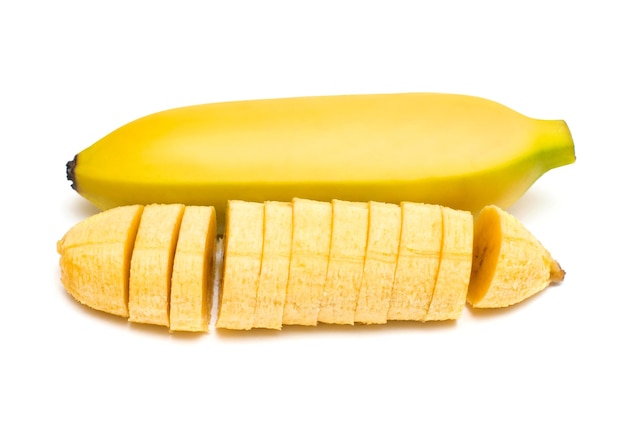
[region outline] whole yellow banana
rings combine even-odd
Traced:
[[[217,103],[171,109],[141,118],[119,128],[76,155],[67,165],[67,175],[79,193],[101,209],[130,204],[175,203],[215,206],[219,220],[223,215],[227,200],[263,201],[267,200],[288,201],[295,197],[327,201],[335,198],[353,201],[374,200],[395,203],[410,201],[438,204],[475,212],[487,204],[509,207],[547,170],[575,162],[573,139],[565,122],[560,120],[540,120],[527,117],[495,102],[471,96],[433,93],[391,94],[308,97]]]

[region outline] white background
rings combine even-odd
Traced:
[[[25,1],[2,2],[0,9],[0,122],[2,209],[2,299],[0,306],[0,437],[413,437],[575,437],[626,438],[625,296],[624,147],[626,26],[620,2],[533,1],[273,1]],[[375,327],[317,327],[229,334],[216,331],[200,336],[172,336],[165,330],[130,324],[77,305],[60,286],[56,242],[73,225],[96,211],[73,191],[65,179],[65,162],[110,131],[135,118],[174,106],[217,101],[287,96],[407,91],[458,92],[494,99],[529,116],[567,120],[576,142],[577,163],[549,172],[511,209],[559,260],[567,272],[566,282],[504,312],[477,313],[467,309],[455,324],[392,324]]]

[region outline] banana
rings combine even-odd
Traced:
[[[544,246],[529,232],[519,220],[510,214],[493,206],[486,206],[480,213],[475,223],[472,270],[467,299],[472,306],[478,308],[498,308],[513,305],[545,289],[550,283],[563,281],[565,272]]]
[[[208,331],[209,315],[209,309],[212,302],[211,297],[213,281],[215,257],[216,225],[214,208],[209,206],[187,206],[184,211],[181,223],[174,256],[171,280],[169,319],[170,318],[169,328],[173,331],[193,331],[204,332]]]
[[[400,241],[387,320],[423,320],[427,312],[434,290],[440,263],[443,234],[443,230],[441,206],[420,203],[402,202],[401,207],[402,220]]]
[[[425,316],[422,320],[454,320],[460,317],[466,297],[471,275],[473,244],[473,218],[469,212],[442,207],[442,222],[443,232],[439,264],[434,289]]]
[[[376,324],[394,320],[430,321],[459,319],[465,301],[477,308],[511,306],[545,289],[550,283],[563,281],[565,273],[543,245],[515,217],[493,205],[483,208],[475,220],[471,213],[441,206],[407,202],[398,205],[376,202],[319,201],[294,198],[291,202],[258,202],[230,201],[228,207],[216,327],[229,329],[280,328],[284,325],[315,325],[319,322],[346,324]],[[57,244],[63,286],[77,301],[96,309],[126,317],[133,321],[169,326],[170,331],[207,331],[210,309],[206,287],[213,264],[216,234],[214,208],[174,205],[121,206],[97,214],[72,227]]]
[[[104,214],[91,216],[72,227],[57,244],[57,250],[60,256],[61,281],[65,288],[77,301],[97,310],[128,318],[128,289],[131,260],[137,232],[144,207],[137,205],[119,207]]]
[[[332,216],[331,243],[325,282],[323,293],[317,320],[325,323],[354,324],[355,314],[364,267],[368,230],[368,203],[331,200]]]
[[[256,300],[262,261],[263,241],[264,204],[238,201],[229,201],[224,246],[224,265],[222,279],[222,287],[220,293],[220,307],[216,324],[218,328],[235,329],[250,329],[254,326],[255,316]]]
[[[175,250],[178,238],[180,226],[185,206],[178,204],[160,205],[155,204],[144,207],[134,244],[130,266],[128,306],[129,310],[129,318],[131,322],[156,324],[166,326],[170,326],[169,315],[170,288]]]
[[[292,243],[287,290],[283,312],[283,324],[293,324],[313,326],[317,324],[329,261],[331,242],[332,210],[331,203],[297,198],[293,200],[293,220]]]
[[[487,204],[509,207],[547,170],[575,162],[574,144],[567,124],[561,120],[540,120],[527,117],[493,101],[472,96],[434,93],[384,94],[306,97],[215,103],[171,109],[146,116],[120,127],[77,154],[67,165],[67,176],[75,190],[101,209],[133,204],[172,203],[216,206],[220,231],[228,200],[266,201],[271,200],[288,202],[295,197],[325,201],[336,199],[367,202],[373,200],[398,204],[404,201],[438,204],[475,213]]]
[[[355,315],[355,322],[370,324],[377,324],[386,323],[396,267],[400,242],[401,228],[401,209],[399,205],[369,201],[368,233],[365,260]]]
[[[285,202],[265,201],[264,206],[264,226],[262,259],[256,298],[254,328],[281,329],[283,320],[283,312],[287,290],[292,242],[293,209],[291,203]]]

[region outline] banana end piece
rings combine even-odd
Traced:
[[[564,281],[565,272],[560,265],[545,248],[518,219],[496,206],[486,206],[479,214],[476,220],[474,230],[473,261],[467,300],[474,308],[499,308],[511,306],[528,298],[546,289],[551,283]]]
[[[67,292],[78,302],[95,309],[128,318],[128,281],[130,261],[135,237],[144,206],[134,205],[112,209],[92,216],[71,228],[57,243],[57,251],[60,256],[60,263],[61,280]]]

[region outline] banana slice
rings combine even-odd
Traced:
[[[401,210],[400,205],[376,202],[369,202],[369,223],[366,253],[362,278],[355,316],[355,322],[370,324],[381,324],[386,323],[397,260],[401,229]]]
[[[422,320],[426,314],[433,294],[439,265],[442,240],[442,212],[440,206],[420,203],[401,202],[402,225],[399,250],[389,310],[387,320]]]
[[[441,320],[456,319],[460,317],[464,306],[468,287],[472,263],[473,217],[469,212],[450,209],[442,206],[443,220],[443,239],[441,255],[435,288],[427,313],[423,320]]]
[[[226,224],[226,231],[224,245],[224,262],[220,303],[216,325],[218,328],[235,329],[251,329],[254,324],[257,291],[262,257],[263,239],[264,203],[237,201],[229,201],[227,209]]]
[[[355,314],[363,272],[368,230],[368,204],[361,202],[353,202],[335,200],[331,201],[332,209],[332,224],[330,254],[324,288],[317,320],[325,323],[354,324]]]
[[[129,321],[134,322],[169,326],[169,309],[170,289],[174,255],[180,224],[185,207],[181,204],[153,204],[144,207],[137,233],[130,266],[129,291]]]
[[[174,257],[171,285],[170,304],[170,331],[191,331],[208,332],[208,328],[214,266],[214,254],[216,234],[216,223],[215,208],[206,206],[187,206],[184,211]]]
[[[144,206],[134,205],[114,208],[89,217],[73,226],[57,244],[57,250],[60,255],[61,280],[67,292],[79,302],[95,309],[128,318],[128,290],[130,263],[135,238]]]
[[[544,247],[526,228],[518,219],[496,206],[487,206],[481,210],[475,223],[474,229],[473,262],[467,300],[473,306],[479,308],[493,308],[506,307],[519,302],[545,289],[550,283],[563,281],[565,273],[557,262]]]
[[[330,203],[304,199],[297,198],[293,200],[293,223],[292,246],[289,275],[286,298],[283,314],[283,324],[316,325],[327,271],[330,247],[332,220],[332,209]]]
[[[291,248],[293,211],[291,203],[269,201],[264,204],[264,227],[263,250],[260,275],[257,292],[254,326],[262,328],[278,329],[282,328],[283,310],[287,289]]]

